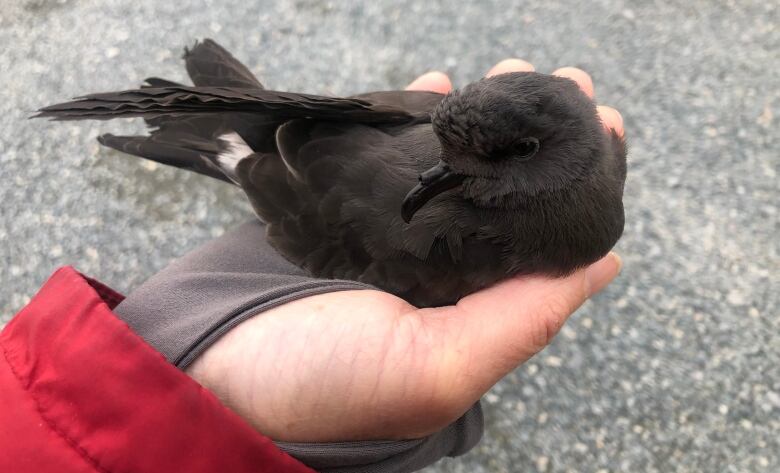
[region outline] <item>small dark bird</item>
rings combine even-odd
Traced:
[[[360,280],[397,295],[419,307],[449,304],[468,294],[512,275],[538,273],[558,278],[603,257],[621,236],[624,223],[622,197],[626,171],[626,146],[621,136],[604,131],[594,104],[570,79],[530,72],[509,73],[483,79],[448,94],[414,91],[385,91],[340,98],[266,90],[246,67],[212,40],[206,40],[185,51],[184,59],[194,87],[152,77],[140,89],[90,95],[41,109],[38,116],[64,120],[143,117],[152,129],[150,136],[100,136],[100,144],[134,155],[204,174],[241,186],[267,228],[269,242],[288,259],[318,277]]]

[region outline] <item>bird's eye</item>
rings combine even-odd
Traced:
[[[533,137],[529,137],[521,140],[516,144],[514,152],[514,157],[518,160],[523,161],[527,161],[537,153],[540,147],[539,139]]]

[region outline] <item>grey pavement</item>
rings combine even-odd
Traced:
[[[150,74],[182,81],[181,47],[201,37],[212,36],[241,58],[272,88],[333,94],[402,87],[417,74],[433,68],[448,71],[458,85],[474,79],[503,57],[518,56],[533,62],[541,72],[572,64],[592,72],[600,102],[618,107],[624,115],[630,144],[626,231],[617,249],[626,261],[622,277],[575,315],[550,348],[500,382],[485,398],[487,433],[478,448],[463,457],[442,462],[426,472],[780,472],[780,227],[778,214],[780,158],[780,10],[776,1],[744,0],[645,1],[416,1],[330,2],[310,0],[262,2],[232,0],[211,2],[0,0],[0,206],[0,322],[9,320],[55,268],[68,263],[126,292],[177,256],[251,216],[242,194],[226,185],[180,171],[164,169],[99,148],[94,138],[100,131],[142,131],[140,122],[53,124],[24,118],[37,107],[87,92],[127,88]]]

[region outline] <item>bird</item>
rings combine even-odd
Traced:
[[[475,81],[449,93],[398,90],[371,92],[341,98],[266,89],[245,65],[210,38],[185,49],[183,58],[193,87],[151,76],[139,89],[91,94],[40,109],[35,117],[68,120],[143,117],[150,129],[149,136],[100,135],[100,144],[126,153],[199,173],[239,186],[266,227],[267,241],[288,260],[316,277],[360,281],[400,297],[418,307],[440,307],[512,276],[533,275],[562,278],[604,257],[621,237],[624,225],[623,197],[627,154],[625,137],[603,127],[593,101],[569,78],[530,72],[505,73]]]

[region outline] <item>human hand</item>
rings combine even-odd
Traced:
[[[565,278],[553,279],[537,276],[515,277],[463,298],[454,306],[419,310],[393,295],[373,290],[335,292],[308,297],[279,306],[241,323],[212,345],[186,371],[263,434],[280,441],[305,442],[419,438],[441,429],[462,415],[500,379],[546,346],[567,319],[586,299],[606,286],[620,271],[620,259],[612,253],[596,263]],[[420,77],[407,88],[447,93],[452,87],[446,75],[434,71]],[[588,96],[593,96],[593,86],[589,76],[579,69],[563,68],[553,73],[574,79]],[[616,109],[600,106],[598,110],[605,127],[623,135],[622,119]],[[487,76],[506,72],[534,70],[525,60],[509,59],[494,66]]]

